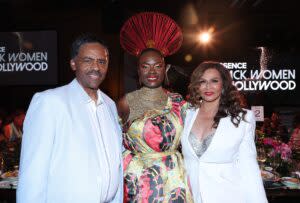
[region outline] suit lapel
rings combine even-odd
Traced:
[[[186,131],[185,136],[187,136],[187,138],[190,133],[192,127],[197,116],[199,109],[198,107],[197,109],[193,110],[195,109],[189,109],[187,112],[185,124],[187,127],[186,126]]]
[[[219,122],[219,124],[212,139],[210,144],[207,149],[202,155],[200,158],[200,160],[202,160],[206,158],[210,154],[209,152],[214,150],[219,149],[220,145],[224,145],[224,139],[230,139],[230,137],[226,138],[228,137],[225,135],[229,134],[224,132],[232,131],[231,130],[231,128],[228,122],[231,122],[227,119],[230,117],[226,116],[228,117],[221,118]],[[225,125],[226,127],[226,131],[224,131]]]
[[[100,160],[101,160],[99,156],[100,152],[99,150],[100,148],[99,143],[96,138],[94,134],[92,122],[91,117],[88,115],[90,114],[87,104],[88,106],[89,97],[82,87],[77,81],[75,78],[69,85],[69,92],[70,96],[69,97],[69,103],[68,108],[70,108],[71,117],[74,128],[74,129],[78,130],[81,129],[80,133],[76,132],[79,135],[88,136],[92,138],[90,139],[86,139],[84,138],[90,148],[91,154],[96,157],[98,167],[99,169],[101,164]],[[79,138],[75,138],[73,139],[77,139]]]
[[[195,109],[189,109],[187,112],[185,124],[186,127],[184,132],[183,135],[184,137],[182,138],[185,143],[186,141],[186,146],[188,146],[188,150],[190,150],[191,154],[193,154],[194,157],[198,159],[198,157],[194,151],[190,143],[188,138],[192,128],[195,120],[197,116],[199,109],[199,108]]]
[[[215,132],[209,145],[206,150],[202,155],[200,158],[200,160],[206,159],[204,158],[208,155],[206,154],[209,154],[209,150],[210,152],[212,147],[213,148],[216,142],[218,142],[218,139],[220,127],[222,124],[222,118],[221,118],[218,126]]]
[[[199,159],[192,147],[188,139],[190,133],[196,118],[199,111],[199,108],[195,109],[197,110],[192,109],[188,110],[186,118],[186,122],[185,125],[187,126],[183,136],[184,136],[184,142],[187,142],[186,145],[189,146],[188,148],[191,152],[197,159],[202,160],[206,157],[209,151],[211,151],[211,148],[213,148],[215,144],[216,143],[218,142],[219,130],[220,132],[221,126],[225,120],[223,119],[227,119],[227,117],[223,118],[221,118],[219,124],[217,128],[210,144],[207,149],[202,155]]]

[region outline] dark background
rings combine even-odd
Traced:
[[[135,61],[131,56],[126,55],[119,45],[119,30],[128,17],[143,11],[156,11],[165,13],[174,19],[183,30],[184,40],[182,47],[175,55],[168,57],[166,61],[184,72],[188,76],[197,65],[204,60],[237,61],[246,57],[249,52],[249,47],[266,46],[277,50],[281,58],[286,58],[288,63],[295,65],[294,69],[299,69],[299,10],[295,1],[283,0],[171,0],[64,0],[0,0],[0,16],[1,22],[0,31],[26,31],[53,30],[57,32],[58,83],[56,85],[4,86],[0,86],[0,107],[10,111],[20,107],[26,109],[34,92],[66,84],[72,80],[74,76],[69,66],[69,47],[74,38],[83,32],[93,32],[103,37],[110,46],[111,59],[109,72],[101,89],[116,100],[125,93],[136,88]],[[288,108],[297,110],[300,106],[299,93],[299,88],[294,91],[285,92],[281,91],[257,92],[245,93],[251,105],[265,105],[267,114],[276,109]],[[201,47],[196,40],[196,34],[200,29],[212,27],[215,29],[215,41],[211,47]],[[173,83],[173,89],[185,95],[188,78],[174,69],[170,69],[170,78]],[[184,60],[185,54],[191,54],[193,59],[189,63]],[[296,82],[300,84],[298,77]]]

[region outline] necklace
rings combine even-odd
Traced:
[[[154,88],[153,89],[145,87],[140,88],[142,89],[137,90],[126,95],[126,99],[130,109],[130,114],[128,120],[131,121],[142,116],[146,113],[154,110],[159,111],[164,109],[167,103],[168,96],[165,92],[162,87]]]

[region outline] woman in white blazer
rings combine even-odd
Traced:
[[[255,118],[251,111],[243,109],[240,104],[238,92],[233,84],[229,71],[222,64],[215,62],[203,62],[194,70],[189,87],[189,95],[190,107],[187,111],[183,133],[181,141],[185,164],[195,202],[200,203],[263,203],[267,201],[258,165],[256,159],[256,150],[254,141],[255,123]]]

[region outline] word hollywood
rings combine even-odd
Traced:
[[[0,52],[0,72],[9,72],[30,71],[46,71],[48,68],[48,56],[47,52],[40,52],[26,53],[22,52],[12,53],[8,53],[6,56],[5,52]],[[2,49],[5,50],[5,48]]]
[[[237,63],[222,63],[226,68],[230,70],[230,73],[233,79],[234,84],[238,90],[253,91],[260,90],[258,91],[267,90],[294,90],[296,87],[296,69],[282,69],[276,70],[272,69],[272,70],[268,69],[258,70],[247,70],[247,62],[239,62]]]

